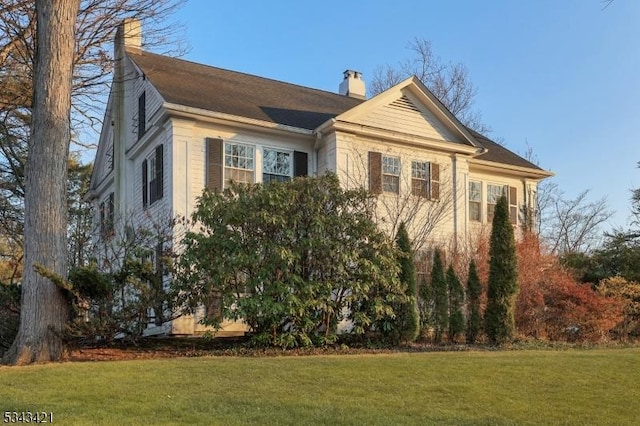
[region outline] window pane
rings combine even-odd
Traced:
[[[413,161],[412,164],[412,178],[421,179],[426,180],[428,176],[428,167],[429,163],[427,162],[419,162]]]
[[[507,195],[507,185],[487,185],[487,204],[497,204],[498,199],[503,195]]]
[[[388,174],[398,176],[400,175],[400,161],[399,157],[383,157],[383,174]]]
[[[412,181],[412,195],[423,197],[427,198],[429,194],[428,189],[428,185],[427,180],[413,178]]]
[[[398,193],[399,193],[399,176],[383,175],[383,191],[387,192]]]
[[[233,168],[249,170],[253,170],[254,166],[254,159],[253,161],[254,151],[253,147],[236,144],[225,144],[225,166]]]
[[[479,202],[470,202],[469,204],[469,208],[470,220],[475,221],[481,221],[481,203]]]
[[[481,183],[479,182],[469,182],[469,199],[470,201],[481,202],[482,198],[481,187]]]
[[[270,174],[291,177],[292,165],[292,157],[291,152],[278,151],[271,149],[263,149],[263,174]]]

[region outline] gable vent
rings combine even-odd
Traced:
[[[417,112],[421,112],[406,95],[405,95],[391,103],[390,106],[404,110],[408,110]]]

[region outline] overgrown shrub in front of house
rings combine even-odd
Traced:
[[[398,276],[398,263],[393,242],[378,229],[373,219],[375,200],[365,189],[344,190],[334,174],[320,177],[296,178],[289,182],[252,185],[232,184],[222,192],[205,191],[198,201],[193,218],[193,231],[187,233],[182,243],[179,267],[173,282],[186,313],[193,312],[202,304],[213,308],[204,323],[218,326],[223,318],[245,321],[256,342],[283,347],[322,345],[335,341],[340,324],[353,334],[389,337],[397,328],[395,306],[408,300]]]
[[[96,256],[88,265],[71,268],[68,280],[75,314],[67,328],[69,339],[74,340],[109,343],[116,338],[135,341],[141,337],[149,326],[160,325],[173,318],[173,295],[164,283],[169,264],[172,258],[170,244],[170,230],[173,222],[164,224],[162,230],[159,224],[150,220],[151,227],[125,226],[121,228],[121,233],[116,232],[109,238],[93,249]]]

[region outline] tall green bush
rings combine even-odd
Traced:
[[[490,243],[490,263],[488,283],[487,306],[485,313],[485,330],[490,343],[495,344],[500,344],[511,340],[515,334],[514,305],[518,290],[517,257],[513,228],[509,216],[509,208],[507,199],[504,195],[498,200],[494,213]]]
[[[474,259],[469,263],[467,286],[467,326],[466,333],[467,343],[474,344],[477,339],[482,326],[481,305],[480,307],[481,300],[482,288],[478,274],[476,265]]]
[[[464,290],[451,264],[446,271],[446,278],[448,289],[449,319],[448,338],[450,342],[455,342],[458,336],[464,332],[465,328],[464,316],[462,311],[464,300]]]
[[[417,303],[416,278],[416,273],[412,249],[410,240],[404,221],[399,225],[396,237],[396,244],[398,251],[398,259],[400,270],[399,278],[405,289],[407,297],[407,301],[398,307],[397,320],[400,341],[411,342],[416,341],[419,331],[420,320]]]
[[[232,184],[221,193],[205,191],[199,199],[193,217],[193,231],[187,233],[182,243],[183,251],[174,283],[186,312],[192,312],[213,294],[220,296],[221,317],[245,321],[257,342],[285,347],[319,345],[335,341],[339,323],[350,327],[351,333],[389,336],[397,330],[395,307],[408,299],[398,278],[398,264],[394,244],[378,229],[373,219],[375,201],[370,193],[362,189],[344,190],[334,174],[315,178],[297,178],[289,182],[252,185]],[[206,319],[205,323],[216,325],[216,320]]]
[[[440,343],[448,328],[449,318],[448,295],[446,278],[440,250],[436,248],[434,255],[431,273],[431,287],[434,309],[434,339],[436,343]]]

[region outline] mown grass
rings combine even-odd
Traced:
[[[434,353],[245,358],[237,357],[208,357],[89,363],[68,363],[19,367],[0,367],[0,411],[51,411],[57,424],[223,424],[296,424],[376,424],[385,425],[408,424],[492,424],[637,424],[640,418],[640,348],[553,351],[546,350]]]

